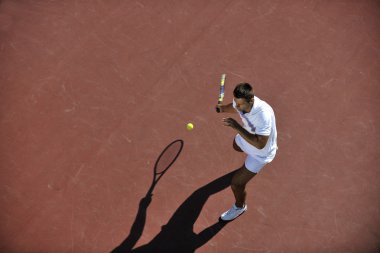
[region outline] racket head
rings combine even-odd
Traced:
[[[172,165],[176,160],[180,154],[183,148],[184,143],[183,140],[175,140],[166,147],[162,152],[158,158],[155,164],[154,169],[154,174],[157,175],[161,175],[165,173]]]

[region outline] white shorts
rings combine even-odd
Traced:
[[[273,160],[273,158],[269,160],[264,160],[247,153],[245,149],[241,139],[242,138],[240,135],[236,135],[235,139],[235,143],[242,149],[245,154],[247,154],[247,157],[245,161],[245,167],[250,171],[254,173],[256,173],[260,172],[262,168],[272,160]]]
[[[260,171],[268,162],[263,162],[256,159],[252,156],[251,155],[247,155],[247,157],[245,161],[245,167],[250,171],[255,173],[259,173]]]

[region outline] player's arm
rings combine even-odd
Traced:
[[[252,134],[250,133],[245,129],[239,125],[238,129],[237,127],[236,129],[239,134],[249,143],[255,147],[259,149],[263,149],[266,145],[269,138],[269,136],[265,136],[256,134]]]
[[[225,126],[229,126],[236,130],[246,141],[258,149],[263,149],[266,145],[269,138],[269,136],[260,135],[256,134],[253,134],[249,132],[245,129],[238,123],[234,119],[230,118],[224,118],[223,120]]]
[[[236,110],[234,108],[232,103],[230,103],[226,105],[218,105],[216,106],[216,110],[219,114],[220,111],[221,114],[221,112],[226,113],[236,113]],[[217,110],[219,109],[219,111]]]

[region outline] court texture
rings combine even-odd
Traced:
[[[212,253],[371,253],[380,252],[380,114],[380,2],[376,0],[277,0],[155,0],[0,0],[0,252],[13,253],[187,252]],[[217,218],[235,202],[230,187],[231,174],[243,164],[246,155],[234,151],[231,145],[236,132],[222,124],[223,115],[215,113],[222,73],[226,73],[224,103],[232,102],[234,86],[241,82],[251,83],[257,96],[271,105],[276,113],[279,149],[274,161],[265,167],[247,186],[248,211],[232,222],[222,224]],[[153,183],[153,171],[158,168],[169,168],[157,183]],[[195,126],[191,132],[185,128],[190,121]],[[240,122],[239,115],[229,115]]]

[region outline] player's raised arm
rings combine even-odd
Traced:
[[[217,105],[216,108],[216,112],[219,113],[236,113],[236,110],[233,108],[233,104],[231,102],[230,104],[224,105]]]

